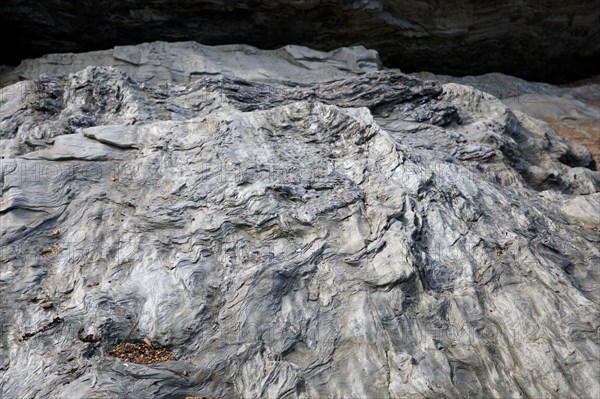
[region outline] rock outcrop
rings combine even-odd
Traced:
[[[17,64],[20,60],[57,52],[76,52],[107,49],[119,45],[129,45],[160,40],[169,41],[195,41],[212,45],[244,43],[267,49],[294,43],[326,51],[345,46],[361,45],[378,50],[388,67],[399,67],[408,72],[425,71],[454,75],[478,74],[499,72],[539,81],[569,81],[597,74],[600,61],[600,9],[596,1],[587,0],[559,1],[515,0],[511,1],[481,0],[431,0],[415,1],[367,0],[223,1],[175,0],[141,1],[106,0],[101,2],[57,0],[46,2],[31,0],[3,0],[0,4],[0,24],[4,33],[0,38],[11,51],[3,53],[0,63]]]
[[[305,398],[395,397],[594,398],[600,395],[598,291],[600,174],[592,169],[588,149],[560,137],[550,125],[508,107],[494,96],[463,84],[425,81],[380,67],[376,53],[357,47],[323,53],[295,46],[273,52],[242,46],[208,48],[194,44],[155,43],[92,54],[45,57],[51,72],[0,90],[0,139],[2,162],[0,297],[1,355],[0,388],[5,397],[232,397]],[[18,73],[30,78],[44,69],[29,62]],[[127,347],[135,348],[136,363],[125,361]],[[84,66],[89,59],[101,60],[102,66]]]
[[[523,112],[530,116],[548,123],[562,136],[586,145],[592,154],[596,167],[600,166],[600,76],[560,87],[544,83],[528,82],[521,79],[496,73],[478,76],[458,77],[436,75],[429,73],[417,73],[413,75],[426,80],[433,80],[443,83],[457,83],[471,86],[479,90],[493,95],[514,111]],[[591,169],[595,166],[590,164]]]

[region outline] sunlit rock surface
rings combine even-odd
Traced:
[[[508,107],[495,97],[469,86],[420,80],[393,70],[382,70],[376,53],[357,46],[324,53],[297,46],[266,52],[246,46],[208,47],[190,43],[156,43],[79,55],[54,55],[22,65],[19,74],[30,79],[0,89],[0,136],[2,166],[0,295],[1,311],[0,391],[6,398],[147,397],[396,398],[597,398],[600,394],[598,290],[600,178],[587,148],[561,138],[550,125]],[[177,360],[147,365],[129,363],[110,355],[116,344],[147,340],[172,351]]]

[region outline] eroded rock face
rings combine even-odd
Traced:
[[[2,331],[1,386],[5,397],[300,397],[498,397],[594,398],[599,395],[598,292],[600,175],[589,168],[590,152],[559,137],[550,125],[510,109],[494,96],[456,83],[441,84],[381,69],[371,51],[353,47],[326,54],[292,46],[285,52],[266,52],[244,47],[207,49],[191,47],[199,52],[191,74],[186,61],[174,76],[168,56],[159,63],[88,67],[74,72],[67,63],[62,77],[48,74],[1,89],[0,127],[2,151],[1,265]],[[171,350],[178,360],[139,366],[109,356],[120,342],[146,340]],[[128,48],[130,54],[156,48],[175,54],[188,45]],[[214,75],[210,63],[221,65],[225,73]],[[236,68],[239,59],[253,68]]]
[[[458,77],[439,75],[428,73],[418,73],[414,75],[425,80],[433,80],[443,83],[457,83],[471,86],[477,89],[493,95],[514,111],[523,112],[530,116],[548,123],[562,136],[573,140],[587,146],[591,153],[597,169],[600,163],[600,76],[560,87],[544,83],[530,82],[514,77],[496,73],[478,76]],[[595,168],[590,163],[588,167]],[[565,162],[569,162],[567,155]]]
[[[275,48],[292,43],[327,50],[345,46],[360,45],[380,51],[387,65],[410,71],[427,71],[456,75],[501,72],[537,81],[568,81],[597,74],[600,61],[600,9],[595,1],[587,0],[562,1],[556,0],[538,1],[454,0],[437,1],[360,0],[232,1],[167,0],[152,1],[106,0],[101,2],[56,0],[45,2],[30,0],[4,0],[0,5],[0,24],[4,33],[0,37],[13,51],[3,53],[0,63],[17,64],[20,60],[55,52],[76,52],[107,49],[115,46],[160,40],[169,41],[191,40],[212,45],[221,44],[246,43],[263,48]]]

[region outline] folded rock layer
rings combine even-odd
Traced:
[[[550,125],[510,108],[492,95],[463,84],[426,81],[381,67],[374,52],[358,47],[323,53],[294,45],[278,51],[262,51],[246,46],[205,47],[191,43],[175,44],[156,43],[111,50],[109,54],[55,55],[22,67],[20,76],[30,78],[0,90],[0,143],[2,151],[2,193],[0,213],[2,257],[0,265],[1,387],[4,397],[158,397],[373,398],[516,397],[595,398],[600,394],[598,291],[600,177],[586,148],[561,138]],[[127,362],[110,354],[128,342],[144,357],[144,343],[163,355],[163,363]],[[103,65],[84,66],[95,59]]]

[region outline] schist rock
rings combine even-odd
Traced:
[[[159,42],[92,53],[52,55],[26,62],[1,78],[8,85],[0,90],[1,201],[0,320],[0,388],[5,398],[145,397],[395,398],[598,398],[599,326],[600,178],[588,149],[560,136],[551,125],[513,107],[505,100],[467,85],[422,79],[382,67],[376,52],[360,47],[343,48],[325,53],[294,45],[268,52],[243,45],[210,47],[192,43]]]

